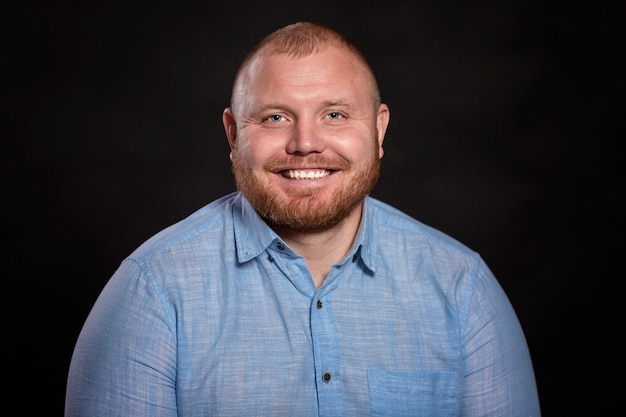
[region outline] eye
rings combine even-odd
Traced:
[[[341,113],[337,112],[330,112],[327,116],[327,118],[335,120],[341,119],[343,116]]]
[[[266,118],[266,120],[270,122],[279,122],[283,120],[284,120],[283,116],[279,115],[272,115]]]

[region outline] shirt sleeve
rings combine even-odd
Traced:
[[[177,416],[176,405],[175,376],[176,362],[175,330],[172,311],[168,311],[161,292],[146,276],[135,262],[126,259],[107,284],[94,305],[79,335],[70,364],[66,393],[65,417],[84,416],[153,416]]]
[[[513,308],[501,287],[484,262],[480,261],[476,270],[473,285],[466,312],[466,318],[463,328],[463,351],[465,367],[464,401],[462,415],[466,417],[483,416],[527,416],[540,417],[540,410],[534,373],[529,352],[523,331]]]

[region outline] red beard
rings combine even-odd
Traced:
[[[339,189],[333,197],[322,201],[318,198],[319,188],[315,187],[296,189],[286,198],[280,197],[264,175],[256,175],[246,163],[238,158],[237,152],[233,149],[233,163],[232,167],[237,187],[264,220],[272,226],[283,227],[299,231],[311,231],[328,229],[336,225],[351,213],[373,189],[378,180],[380,172],[380,160],[378,156],[378,145],[374,140],[374,149],[369,163],[361,171],[352,173],[353,169],[345,160],[328,162],[317,158],[313,164],[317,166],[330,166],[341,169],[344,175],[354,175],[350,183]],[[264,168],[265,173],[273,171],[278,167],[285,166],[294,167],[305,163],[312,164],[311,159],[290,157],[289,161],[270,161]]]

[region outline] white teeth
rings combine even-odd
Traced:
[[[291,179],[317,179],[325,177],[330,175],[330,171],[316,171],[294,170],[288,170],[285,176]]]

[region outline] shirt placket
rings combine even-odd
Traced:
[[[344,415],[342,393],[341,387],[340,356],[335,322],[332,311],[331,297],[333,286],[326,287],[322,286],[315,294],[312,301],[310,311],[311,331],[315,368],[316,382],[318,394],[319,416],[339,416]],[[332,274],[337,272],[333,267]],[[329,276],[327,280],[333,278]]]
[[[274,246],[278,253],[285,257],[278,256],[273,261],[288,279],[298,288],[300,292],[311,296],[310,313],[310,327],[315,370],[319,416],[345,416],[341,385],[340,356],[335,321],[332,313],[331,302],[331,295],[345,266],[334,266],[322,287],[316,290],[304,259],[289,252],[285,245],[279,241]]]

